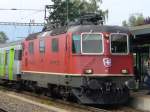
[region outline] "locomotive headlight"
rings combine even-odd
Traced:
[[[85,69],[84,72],[86,74],[93,74],[93,70],[91,69]]]
[[[123,74],[128,74],[128,70],[126,69],[122,69],[121,72]]]
[[[109,34],[105,34],[105,36],[108,40],[109,38]]]

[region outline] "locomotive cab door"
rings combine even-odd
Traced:
[[[71,45],[72,41],[71,43],[71,38],[72,34],[67,34],[66,36],[65,49],[65,62],[66,68],[65,69],[65,73],[69,73],[71,68],[71,64],[69,63],[72,61],[70,61],[72,57],[70,56],[72,56],[71,53],[71,47],[72,49]]]

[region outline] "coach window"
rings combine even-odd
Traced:
[[[58,40],[59,39],[56,38],[52,39],[52,52],[58,52],[59,50],[59,45]]]
[[[2,53],[0,53],[0,64],[4,64],[2,62]]]
[[[5,63],[7,66],[9,63],[9,50],[6,51],[6,54],[5,58],[6,56]]]
[[[79,35],[73,35],[72,40],[72,53],[77,53],[77,54],[81,53],[81,36]]]
[[[39,47],[40,53],[44,53],[45,51],[45,44],[44,40],[40,40],[39,45]]]
[[[33,42],[29,42],[29,53],[32,54],[34,53],[34,43]]]

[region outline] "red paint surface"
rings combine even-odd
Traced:
[[[121,72],[121,70],[125,69],[129,71],[128,72],[129,74],[133,74],[133,58],[131,54],[127,55],[122,55],[124,56],[118,55],[111,55],[110,52],[110,47],[109,38],[105,37],[104,38],[104,54],[100,55],[90,55],[72,54],[72,34],[70,33],[66,34],[63,34],[55,36],[51,36],[43,37],[45,41],[45,53],[43,54],[39,52],[39,38],[37,38],[33,40],[25,40],[23,44],[24,44],[23,58],[22,65],[22,70],[25,71],[30,71],[45,72],[64,73],[76,74],[80,74],[84,75],[83,72],[84,69],[92,69],[94,73],[92,74],[97,74],[100,76],[110,76],[120,76]],[[59,40],[59,52],[56,53],[52,52],[51,46],[51,42],[52,38],[58,38]],[[110,58],[112,61],[112,66],[108,68],[104,66],[103,62],[103,58]],[[30,41],[33,41],[34,43],[34,54],[30,54],[28,51],[28,45]]]

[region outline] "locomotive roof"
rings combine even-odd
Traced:
[[[66,27],[62,27],[48,31],[45,32],[48,32],[48,35],[57,35],[62,34],[68,32],[77,33],[88,32],[92,32],[90,31],[95,32],[103,32],[118,33],[129,33],[129,29],[124,27],[119,26],[115,26],[99,25],[78,25],[74,26],[69,26],[68,28]],[[38,35],[40,35],[40,38],[43,33],[45,36],[44,32],[39,32],[37,33],[31,34],[25,39],[27,40],[31,40],[37,38]]]
[[[124,27],[116,26],[109,26],[103,25],[105,26],[97,25],[81,25],[77,26],[74,26],[69,28],[68,31],[69,32],[74,32],[72,33],[79,32],[92,32],[90,31],[95,32],[105,32],[116,33],[120,32],[118,33],[128,33],[129,31],[129,29]]]

